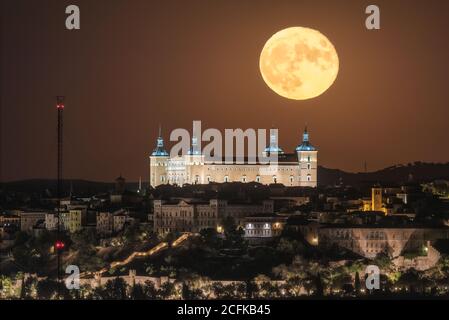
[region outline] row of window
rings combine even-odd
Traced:
[[[181,167],[185,167],[185,164],[183,163],[175,163],[171,162],[168,166],[168,163],[166,162],[157,162],[156,165],[159,166]],[[257,167],[251,168],[245,167],[247,168],[235,168],[229,167],[230,168],[229,170],[242,170],[242,169],[247,171],[252,170],[258,170],[258,168]],[[306,162],[308,163],[308,167],[310,170],[310,164],[311,160],[309,156],[307,160],[308,161],[300,161],[302,162]],[[197,162],[193,162],[189,164],[192,165],[204,165],[203,163]],[[228,168],[228,167],[223,167],[224,168],[217,167],[216,170],[228,170]],[[281,168],[281,170],[294,170],[291,168],[292,169],[287,169]],[[210,170],[210,168],[207,169]]]
[[[240,181],[245,183],[249,181],[246,175],[242,176]],[[224,182],[231,182],[231,180],[228,175],[225,175],[223,179]],[[277,176],[272,176],[272,182],[277,184],[278,180]],[[261,176],[256,176],[255,181],[256,182],[260,183],[261,181]],[[290,176],[289,179],[290,183],[293,183],[294,181],[294,176]],[[207,176],[206,179],[207,182],[212,182],[212,180],[210,176]],[[309,173],[306,178],[308,180],[306,181],[311,181],[311,176]],[[199,182],[200,180],[198,175],[195,179],[195,182]]]
[[[246,230],[246,235],[251,236],[257,235],[261,235],[270,236],[271,235],[271,231],[269,230],[257,230],[259,229],[254,230],[250,229],[252,230]]]

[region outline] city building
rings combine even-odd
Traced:
[[[46,213],[45,216],[45,228],[48,230],[57,230],[58,224],[58,217],[57,213]]]
[[[126,224],[130,224],[133,220],[125,210],[120,210],[118,211],[113,213],[113,231],[116,232],[122,231],[125,227]]]
[[[33,212],[19,212],[18,214],[20,218],[20,230],[23,231],[28,232],[32,232],[33,227],[40,221],[45,221],[45,217],[46,213],[44,212],[39,211],[35,211]]]
[[[0,226],[7,225],[14,225],[19,226],[20,224],[20,216],[13,214],[0,214]]]
[[[62,229],[68,231],[72,233],[76,232],[82,229],[86,224],[87,212],[86,208],[82,207],[84,208],[74,209],[73,209],[66,211],[60,213]]]
[[[309,134],[306,127],[303,134],[303,142],[297,146],[295,153],[285,153],[277,144],[277,139],[274,134],[270,134],[270,145],[264,150],[265,154],[276,155],[278,159],[276,164],[266,164],[256,163],[252,164],[247,161],[241,164],[234,162],[230,164],[224,161],[218,162],[206,159],[201,152],[197,137],[192,137],[192,145],[188,154],[171,158],[169,154],[164,147],[164,141],[160,135],[157,139],[157,145],[150,157],[150,186],[155,187],[162,184],[175,184],[179,185],[190,184],[206,184],[212,182],[256,182],[264,184],[280,183],[286,186],[294,186],[317,187],[317,149],[310,143]]]
[[[383,211],[382,194],[382,188],[372,188],[372,201],[371,210],[374,211]]]
[[[265,200],[260,204],[238,203],[229,204],[227,200],[221,200],[213,199],[209,201],[204,201],[192,199],[179,199],[169,202],[164,202],[161,200],[154,200],[154,209],[152,217],[148,217],[150,222],[153,218],[154,227],[154,231],[160,234],[171,232],[198,232],[204,229],[211,228],[216,229],[220,233],[222,229],[221,223],[224,218],[229,217],[233,217],[237,225],[243,227],[245,218],[251,215],[266,213],[267,214],[272,214],[274,210],[272,200]]]
[[[15,235],[19,229],[19,225],[14,223],[6,223],[0,225],[0,250],[2,250],[10,248],[14,243],[15,239]]]
[[[285,225],[287,220],[287,217],[271,215],[257,215],[253,216],[247,217],[244,220],[244,230],[245,232],[244,237],[250,244],[254,244],[266,242],[280,236]]]
[[[398,214],[399,213],[403,214],[405,213],[410,214],[413,212],[408,212],[409,209],[408,204],[410,197],[410,190],[404,186],[399,188],[387,188],[375,187],[371,188],[371,198],[365,198],[360,200],[359,210],[366,211],[375,211],[382,212],[386,215]]]
[[[113,214],[110,212],[97,212],[96,215],[96,230],[97,234],[102,235],[109,235],[113,232],[114,224]]]
[[[311,229],[312,236],[305,233],[305,238],[311,244],[331,247],[334,245],[346,249],[366,258],[373,258],[382,253],[386,253],[393,257],[397,257],[406,253],[425,254],[429,244],[439,239],[449,239],[449,228],[422,228],[414,226],[396,227],[372,226],[343,226],[330,225],[326,226],[322,226],[317,229]],[[302,228],[303,232],[308,230]]]

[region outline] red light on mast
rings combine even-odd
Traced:
[[[57,102],[57,106],[56,104],[58,110],[60,109],[64,109],[64,103],[65,97],[63,96],[57,96],[56,98]]]
[[[60,241],[57,241],[55,244],[55,248],[58,250],[62,250],[65,246],[64,242]]]

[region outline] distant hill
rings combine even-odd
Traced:
[[[320,186],[344,184],[358,187],[367,186],[371,186],[377,183],[385,185],[398,185],[409,182],[424,182],[438,180],[449,180],[449,163],[428,163],[417,162],[407,165],[398,165],[389,167],[378,171],[363,173],[353,173],[347,172],[337,169],[331,169],[319,166],[318,171],[318,180]],[[56,190],[56,181],[51,179],[34,179],[0,183],[0,190],[11,192],[40,193],[49,191],[54,195]],[[67,195],[72,185],[75,194],[79,195],[83,193],[90,194],[94,194],[108,192],[114,190],[114,183],[89,181],[85,180],[63,180],[63,189]],[[138,182],[130,182],[125,185],[130,190],[137,190]]]
[[[373,172],[361,173],[351,173],[335,169],[331,169],[319,166],[318,171],[318,178],[319,184],[323,186],[339,184],[341,182],[346,185],[361,186],[372,185],[378,183],[384,185],[397,185],[410,182],[416,182],[418,183],[432,181],[441,179],[444,180],[449,180],[449,163],[430,163],[416,162],[405,165],[397,165]]]
[[[48,179],[29,179],[31,180],[11,181],[13,182],[0,183],[0,190],[2,189],[9,192],[40,193],[49,192],[48,196],[55,196],[56,192],[57,184],[56,180]],[[110,191],[114,189],[114,184],[112,183],[88,181],[86,180],[63,180],[62,189],[63,187],[64,194],[68,194],[72,188],[76,194],[84,193],[91,194],[96,194]]]

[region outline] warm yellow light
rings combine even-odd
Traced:
[[[217,226],[217,231],[218,233],[222,233],[223,231],[223,227],[221,226]]]
[[[302,100],[313,98],[318,96],[325,92],[333,83],[337,76],[339,68],[339,61],[337,53],[331,42],[322,34],[318,31],[309,28],[299,27],[292,27],[280,31],[273,35],[266,43],[261,53],[259,65],[262,76],[267,85],[274,91],[280,95],[289,99]]]

